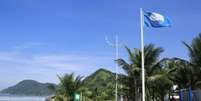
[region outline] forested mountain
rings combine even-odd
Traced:
[[[42,96],[49,95],[53,94],[54,91],[53,91],[47,86],[52,85],[51,83],[42,83],[32,80],[24,80],[15,85],[6,89],[2,90],[0,93],[6,94],[19,95],[25,95],[38,96]],[[107,89],[108,85],[114,85],[115,83],[115,73],[113,73],[105,69],[100,69],[90,75],[84,79],[84,86],[90,90],[93,91],[97,90],[100,91]],[[53,84],[54,85],[56,86],[56,84]]]
[[[25,95],[38,96],[42,96],[54,94],[52,93],[54,92],[47,87],[51,84],[49,83],[42,83],[32,80],[24,80],[15,85],[6,89],[2,90],[1,93],[5,94],[20,95]]]

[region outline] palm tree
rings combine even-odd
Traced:
[[[63,76],[58,76],[58,77],[60,81],[59,85],[58,86],[55,90],[56,90],[55,100],[58,101],[73,101],[74,95],[75,93],[79,93],[83,85],[83,81],[82,80],[83,76],[79,76],[75,77],[74,73],[70,73],[72,74],[66,74]]]
[[[201,73],[201,33],[195,38],[194,38],[191,44],[186,44],[188,43],[184,42],[183,43],[187,48],[189,52],[190,61],[178,58],[164,59],[160,62],[167,62],[165,63],[159,63],[164,65],[160,67],[162,67],[167,69],[170,71],[166,71],[167,75],[167,76],[174,84],[178,85],[179,89],[186,89],[190,87],[192,87],[192,89],[200,89],[201,87],[201,77],[200,79]]]
[[[194,89],[200,88],[201,86],[201,77],[200,79],[201,73],[201,33],[196,37],[195,37],[191,43],[192,44],[188,44],[185,42],[182,43],[188,48],[190,60],[189,62],[190,66],[191,74],[192,74],[190,80],[191,78],[190,86]]]
[[[172,84],[171,80],[168,79],[166,73],[166,71],[164,71],[159,74],[154,76],[154,80],[149,83],[152,83],[150,88],[148,88],[153,90],[151,91],[150,91],[152,95],[151,98],[152,96],[153,101],[155,100],[153,99],[160,99],[160,101],[164,101],[164,97],[169,93],[170,89],[171,88],[173,84]]]
[[[193,73],[193,71],[191,66],[189,62],[186,60],[178,58],[173,58],[169,59],[166,59],[166,62],[169,62],[164,66],[170,70],[172,70],[172,71],[168,73],[168,77],[172,82],[173,80],[174,84],[179,86],[179,88],[187,88],[191,86],[194,81],[193,77],[192,79]]]
[[[181,90],[181,88],[183,89],[187,88],[192,87],[192,89],[197,89],[201,87],[201,77],[200,79],[201,73],[201,33],[195,38],[194,38],[191,44],[186,44],[188,43],[184,42],[183,43],[187,48],[189,52],[190,61],[187,60],[176,58],[171,59],[171,62],[169,63],[173,64],[172,67],[175,68],[175,71],[171,73],[170,79],[176,84],[178,85]]]
[[[156,74],[150,77],[149,77],[148,81],[149,79],[148,83],[150,83],[150,88],[154,89],[150,92],[154,95],[152,97],[153,101],[155,100],[153,99],[161,99],[159,100],[163,101],[165,96],[166,95],[169,93],[170,95],[170,91],[173,86],[173,82],[168,78],[172,75],[169,75],[174,71],[176,70],[173,68],[169,68],[169,66],[168,67],[166,63],[167,61],[169,65],[169,60],[170,59],[163,58],[165,59],[163,59],[158,63],[160,68],[159,72]]]
[[[126,46],[126,49],[129,55],[129,62],[126,62],[126,61],[122,59],[118,59],[117,61],[118,63],[123,69],[126,73],[126,75],[122,80],[126,86],[126,87],[128,91],[127,96],[128,94],[129,101],[137,100],[138,101],[140,100],[140,96],[139,95],[141,92],[141,50],[140,50],[136,48],[132,51],[128,48]],[[156,79],[153,79],[154,76],[159,74],[160,70],[159,59],[160,54],[164,51],[163,50],[161,47],[156,47],[152,44],[151,44],[144,46],[145,59],[145,63],[146,87],[149,87],[153,84],[148,82],[148,81],[152,81]],[[150,93],[149,95],[150,89],[147,88],[147,95],[149,99],[150,95]]]
[[[141,70],[139,66],[137,66],[138,64],[137,57],[139,56],[136,56],[139,51],[138,49],[134,49],[134,53],[133,51],[132,53],[130,49],[126,47],[127,51],[129,55],[129,60],[130,60],[129,62],[131,63],[127,63],[125,60],[121,59],[118,59],[117,61],[118,63],[123,69],[126,73],[128,75],[122,76],[121,80],[124,85],[125,85],[124,90],[125,91],[127,91],[125,95],[127,95],[127,97],[129,101],[134,100],[138,100],[137,94],[141,93],[140,92],[140,88],[139,85],[141,84],[140,80],[141,80],[140,76],[140,72]]]

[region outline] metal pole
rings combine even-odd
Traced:
[[[107,37],[105,37],[105,39],[108,45],[113,46],[111,47],[115,47],[115,59],[117,60],[119,57],[119,47],[122,45],[119,45],[119,39],[117,34],[115,37],[115,44],[114,44],[109,41]],[[118,99],[118,81],[117,83],[118,79],[118,73],[117,75],[118,71],[118,64],[116,64],[115,67],[115,73],[116,71],[115,76],[116,81],[115,88],[115,101],[119,100]]]
[[[116,92],[115,97],[116,101],[118,100],[117,96],[118,97],[117,93],[118,89],[118,74],[117,76],[118,69],[118,65],[117,62],[115,66],[116,72]],[[115,46],[116,50],[115,48],[116,52],[116,61],[119,57],[119,53],[118,55],[119,51],[119,48],[118,50],[119,46],[118,43],[119,45],[118,36],[117,34],[116,36],[116,40],[115,38],[116,42],[115,41],[116,45]]]
[[[140,12],[140,16],[141,30],[141,52],[142,50],[141,55],[141,60],[142,58],[141,62],[143,63],[141,63],[142,69],[142,101],[145,101],[145,77],[144,62],[144,34],[143,30],[144,24],[144,17],[143,10],[141,7]]]

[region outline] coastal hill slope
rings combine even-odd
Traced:
[[[84,86],[90,89],[91,90],[95,90],[97,88],[102,89],[100,88],[104,88],[107,84],[111,83],[115,83],[115,74],[108,70],[102,68],[98,70],[89,76],[84,79]]]
[[[42,83],[32,80],[24,80],[15,85],[6,89],[2,90],[0,93],[6,94],[17,95],[23,95],[38,96],[42,96],[54,94],[52,93],[54,92],[47,87],[51,84],[49,83]]]
[[[6,94],[17,95],[23,95],[38,96],[42,96],[49,95],[53,94],[54,90],[53,92],[50,88],[49,90],[49,85],[53,85],[50,83],[42,83],[32,80],[24,80],[15,85],[6,89],[2,90],[0,93]],[[101,68],[85,78],[83,81],[84,81],[84,86],[90,90],[93,91],[97,89],[98,88],[99,90],[106,89],[106,86],[109,84],[115,84],[115,73],[112,73],[111,71]],[[56,86],[58,85],[54,84],[52,84]]]

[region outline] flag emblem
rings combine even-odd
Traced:
[[[156,28],[165,27],[170,27],[171,26],[171,22],[169,18],[162,15],[158,13],[152,12],[144,12],[144,22],[147,27],[152,27]]]

